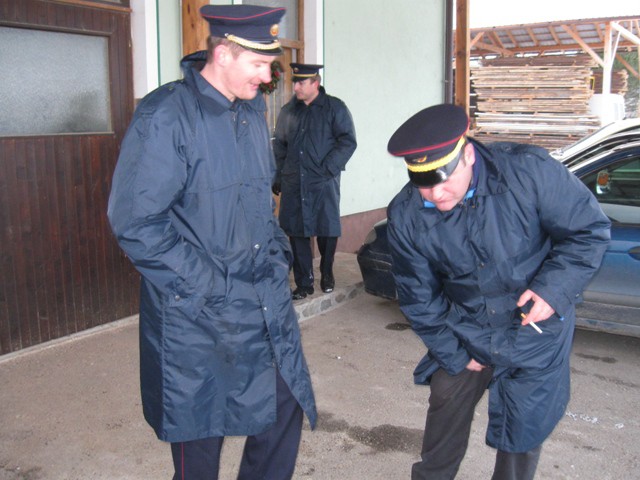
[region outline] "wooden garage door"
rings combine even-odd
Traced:
[[[137,310],[138,276],[121,253],[112,236],[105,216],[111,177],[117,158],[119,146],[133,110],[129,1],[66,2],[0,0],[0,75],[2,86],[0,105],[0,355],[18,350],[134,314]]]

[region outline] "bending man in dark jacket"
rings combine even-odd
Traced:
[[[328,293],[334,289],[333,263],[338,238],[341,234],[340,215],[340,175],[356,148],[355,130],[350,112],[341,100],[326,94],[324,88],[320,86],[319,70],[323,66],[292,63],[295,97],[283,107],[277,122],[273,146],[277,165],[277,173],[273,190],[276,195],[282,192],[279,215],[280,225],[289,236],[294,256],[293,270],[296,287],[292,294],[294,301],[314,293],[314,278],[310,237],[316,236],[321,259],[320,266],[321,280],[320,285],[323,292]]]
[[[388,212],[393,269],[401,309],[429,350],[414,372],[416,384],[430,384],[431,390],[422,450],[422,461],[413,465],[412,479],[454,479],[466,449],[474,410],[485,389],[489,388],[489,423],[485,442],[498,450],[493,479],[531,480],[534,476],[542,444],[564,414],[569,398],[569,359],[575,320],[574,304],[599,266],[608,242],[610,223],[591,193],[574,175],[540,148],[500,142],[486,147],[466,137],[469,120],[463,109],[452,105],[439,105],[420,111],[400,126],[388,142],[389,153],[405,158],[411,180],[391,202]]]
[[[289,288],[290,249],[287,237],[277,224],[270,184],[276,169],[265,119],[265,102],[257,93],[260,82],[270,82],[270,64],[281,51],[276,34],[284,9],[245,5],[225,6],[206,5],[200,11],[211,26],[207,52],[198,52],[183,59],[184,79],[161,87],[140,102],[124,140],[113,180],[108,215],[120,245],[142,275],[140,317],[141,387],[144,416],[161,440],[170,442],[177,476],[193,480],[217,478],[220,451],[225,436],[248,436],[238,478],[291,479],[297,455],[304,410],[313,428],[316,418],[314,397]]]

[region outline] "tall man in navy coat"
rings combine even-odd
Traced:
[[[258,86],[270,81],[271,63],[282,51],[276,33],[285,9],[246,5],[202,6],[201,13],[211,26],[207,51],[193,53],[183,60],[184,80],[168,83],[141,100],[124,140],[114,177],[107,215],[121,247],[142,275],[140,310],[140,355],[142,404],[145,417],[160,439],[171,443],[176,479],[217,479],[221,447],[226,436],[247,436],[238,478],[282,480],[292,477],[299,445],[304,411],[314,427],[316,410],[309,372],[302,351],[300,333],[289,289],[290,249],[288,239],[276,222],[271,186],[275,168],[265,116],[265,104]]]
[[[388,143],[389,153],[405,158],[410,180],[388,207],[390,245],[400,308],[429,350],[414,372],[417,384],[431,384],[421,461],[413,465],[412,480],[454,478],[466,450],[474,409],[485,389],[489,388],[489,422],[485,442],[497,450],[493,480],[530,480],[534,477],[542,443],[564,414],[569,398],[569,359],[575,320],[574,304],[599,266],[609,240],[609,221],[588,189],[560,163],[539,147],[509,143],[483,145],[466,136],[469,120],[463,109],[452,105],[437,105],[418,112],[397,129]]]

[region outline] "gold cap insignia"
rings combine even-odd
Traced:
[[[279,25],[277,24],[275,24],[271,26],[270,31],[271,36],[276,37],[278,36],[279,30]]]

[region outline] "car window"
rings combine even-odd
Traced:
[[[570,158],[562,161],[567,167],[571,167],[580,163],[589,158],[594,158],[602,153],[609,152],[617,147],[626,145],[632,141],[637,141],[640,137],[640,132],[636,132],[631,135],[624,134],[608,137],[604,139],[600,142],[591,146],[578,154],[574,155]]]
[[[613,221],[628,224],[640,224],[640,157],[632,157],[617,162],[590,173],[580,178],[596,197],[603,210]]]

